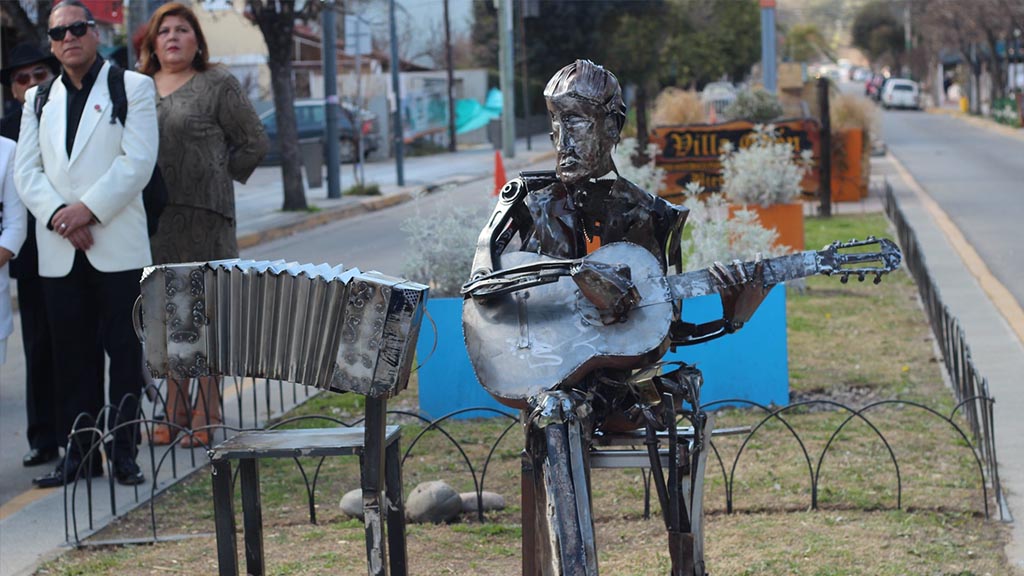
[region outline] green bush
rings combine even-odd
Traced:
[[[356,184],[342,191],[344,196],[381,196],[381,191],[379,185],[375,183],[366,183],[362,184]]]
[[[746,120],[756,123],[767,123],[780,117],[783,113],[783,108],[775,95],[762,89],[746,90],[739,93],[736,98],[722,113],[726,120]]]
[[[1001,98],[993,101],[992,110],[992,117],[996,122],[1013,127],[1021,127],[1021,121],[1016,99],[1012,98]]]

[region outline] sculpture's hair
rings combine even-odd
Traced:
[[[620,86],[615,75],[601,66],[587,60],[579,60],[562,68],[548,82],[543,93],[544,97],[549,100],[567,96],[585,101],[611,114],[616,118],[620,131],[625,121],[626,111]]]

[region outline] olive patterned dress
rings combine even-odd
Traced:
[[[158,164],[168,189],[168,202],[160,218],[158,231],[151,240],[154,264],[203,261],[238,257],[233,180],[244,183],[267,152],[268,142],[261,123],[239,83],[227,69],[216,65],[197,73],[176,91],[158,100],[158,117],[160,133]]]

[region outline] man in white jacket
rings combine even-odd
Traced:
[[[108,85],[110,65],[97,56],[99,38],[91,12],[78,0],[63,0],[54,6],[49,19],[50,48],[62,66],[61,74],[52,84],[38,120],[34,106],[37,87],[27,94],[16,158],[16,184],[23,201],[36,218],[36,230],[44,292],[57,369],[56,377],[61,429],[69,434],[76,418],[83,412],[95,417],[103,406],[102,381],[97,386],[93,338],[100,338],[110,361],[108,402],[114,408],[110,412],[106,450],[118,482],[131,485],[146,481],[135,461],[139,426],[118,424],[136,419],[142,384],[142,351],[132,327],[132,307],[139,293],[140,270],[151,263],[142,191],[153,171],[157,155],[158,137],[155,88],[150,78],[127,70],[123,75],[128,109],[123,125],[116,117]],[[60,486],[80,476],[103,474],[98,457],[83,463],[83,456],[95,439],[76,434],[68,452],[54,471],[33,480],[40,487]]]

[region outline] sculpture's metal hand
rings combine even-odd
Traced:
[[[742,262],[735,259],[731,265],[725,265],[717,261],[707,270],[721,287],[721,298],[726,330],[732,332],[741,328],[752,316],[770,290],[770,286],[766,286],[764,262],[758,253],[752,274],[748,274]]]

